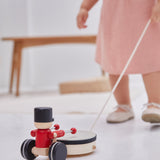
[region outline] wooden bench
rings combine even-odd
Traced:
[[[61,37],[63,36],[55,37],[12,37],[2,38],[2,40],[7,41],[13,41],[14,45],[14,47],[12,57],[12,65],[11,70],[10,83],[9,92],[12,93],[13,83],[14,76],[16,79],[16,96],[19,96],[20,75],[21,71],[22,60],[22,52],[24,48],[34,47],[38,46],[56,44],[62,44],[73,43],[71,44],[78,43],[82,43],[95,44],[96,42],[96,36],[94,35],[92,36],[69,36]]]

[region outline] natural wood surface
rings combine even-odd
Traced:
[[[44,156],[48,156],[49,150],[49,148],[40,148],[34,147],[32,149],[32,153],[36,156],[40,156],[38,155]]]
[[[46,37],[5,37],[1,39],[4,41],[13,41],[14,45],[13,53],[12,58],[12,64],[10,80],[10,85],[9,90],[11,94],[12,92],[14,76],[16,79],[16,96],[20,96],[19,95],[20,77],[22,61],[22,52],[24,48],[31,47],[41,46],[45,45],[58,44],[69,44],[69,43],[73,44],[77,43],[82,44],[95,44],[96,42],[96,36],[94,35],[89,36],[64,36]]]
[[[60,83],[59,88],[61,94],[78,93],[95,92],[104,92],[111,91],[110,83],[109,82],[109,78],[105,76],[101,76],[99,77],[87,79],[85,79],[74,81]]]
[[[13,81],[15,71],[16,65],[16,47],[17,47],[14,43],[14,47],[12,57],[12,63],[11,72],[10,83],[10,87],[9,92],[12,93]]]
[[[82,40],[87,39],[93,39],[91,38],[95,39],[96,37],[96,35],[90,35],[86,36],[55,36],[41,37],[5,37],[1,39],[4,40],[12,40],[17,41],[21,40],[19,41],[26,40],[46,40],[47,39],[54,40],[58,38],[59,39],[78,39],[79,40],[84,39]]]
[[[93,142],[84,144],[69,145],[66,145],[67,149],[67,156],[75,156],[88,154],[94,152],[96,148],[96,141]]]
[[[8,40],[16,42],[22,42],[23,44],[23,48],[37,46],[52,44],[56,44],[71,43],[89,43],[94,44],[96,41],[96,36],[65,36],[67,37],[63,36],[58,36],[60,37],[18,37],[20,38],[14,37],[2,38],[2,40]]]

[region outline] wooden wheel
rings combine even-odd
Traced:
[[[35,140],[29,139],[27,139],[22,143],[21,148],[21,154],[24,159],[29,160],[33,160],[37,157],[32,153],[32,149],[35,145]]]
[[[52,144],[49,149],[49,153],[48,157],[49,155],[49,160],[66,160],[67,154],[67,149],[65,145],[66,144],[64,144],[60,142],[56,142]]]

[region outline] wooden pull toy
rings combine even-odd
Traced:
[[[146,25],[133,51],[123,70],[113,88],[110,95],[109,96],[104,105],[97,116],[97,117],[93,123],[90,130],[88,131],[78,131],[74,128],[72,128],[69,131],[59,130],[60,126],[56,124],[53,128],[51,128],[54,119],[52,117],[52,108],[47,107],[43,107],[35,108],[34,111],[34,124],[37,129],[31,131],[31,136],[36,138],[35,140],[31,139],[29,139],[25,140],[21,146],[21,153],[23,157],[27,160],[32,160],[36,158],[36,157],[40,155],[49,157],[49,160],[65,160],[68,154],[69,155],[78,155],[87,154],[93,152],[96,148],[96,134],[92,131],[109,101],[120,82],[124,74],[128,67],[136,52],[151,22],[151,20],[149,20]],[[55,131],[50,130],[55,128]],[[67,133],[71,133],[72,134],[67,134]]]
[[[21,148],[21,154],[24,159],[29,160],[33,160],[38,156],[48,156],[49,160],[65,160],[67,156],[67,148],[65,144],[59,141],[57,141],[57,138],[62,137],[65,135],[69,134],[67,133],[76,134],[77,130],[75,128],[71,128],[69,131],[59,130],[60,126],[57,124],[54,125],[54,127],[52,127],[53,123],[52,112],[52,108],[48,107],[40,107],[34,109],[34,124],[37,129],[36,130],[32,130],[31,133],[30,133],[32,137],[35,137],[35,141],[34,139],[27,139],[22,143]],[[54,131],[50,130],[53,129],[54,129]]]

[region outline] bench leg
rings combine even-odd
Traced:
[[[101,71],[102,76],[105,76],[105,72],[102,68]]]
[[[11,71],[10,84],[9,93],[12,93],[13,83],[14,76],[16,67],[16,51],[17,45],[15,42],[13,51],[12,56],[12,64]]]
[[[22,53],[22,48],[23,48],[21,43],[19,43],[17,47],[17,61],[16,65],[17,73],[17,78],[16,91],[16,96],[19,96],[19,92],[20,78],[21,65]]]

